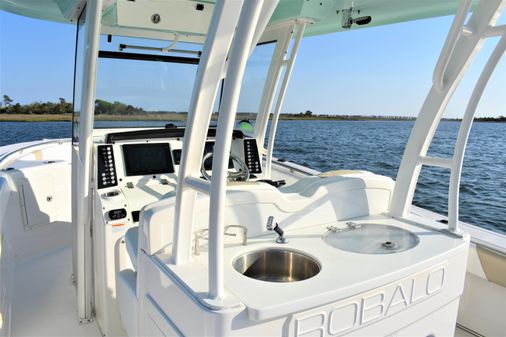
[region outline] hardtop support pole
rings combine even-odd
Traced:
[[[268,75],[265,86],[263,90],[262,97],[258,112],[257,119],[255,125],[254,138],[256,139],[259,150],[261,152],[260,155],[265,154],[265,135],[275,96],[284,64],[284,59],[292,38],[293,34],[294,25],[290,25],[283,33],[280,39],[277,40],[273,55],[273,58],[269,67]]]
[[[243,7],[231,49],[228,64],[227,73],[219,115],[213,159],[213,174],[211,179],[209,221],[209,299],[219,301],[224,298],[223,263],[223,238],[225,217],[224,213],[226,194],[228,167],[232,137],[242,81],[256,27],[264,1],[247,1]]]
[[[481,0],[476,7],[468,23],[464,24],[461,16],[468,15],[464,10],[458,10],[458,16],[453,20],[460,24],[458,35],[454,35],[459,25],[453,25],[446,43],[452,46],[445,46],[438,62],[433,79],[433,85],[428,94],[413,128],[400,165],[391,202],[391,215],[399,217],[405,217],[409,215],[414,194],[420,171],[425,159],[435,132],[448,103],[469,66],[483,44],[491,25],[495,24],[505,4],[506,0]],[[467,8],[468,0],[462,0],[461,8]],[[451,228],[456,231],[456,227]]]
[[[243,0],[223,0],[217,2],[204,46],[198,69],[187,118],[187,125],[184,138],[180,168],[178,173],[176,195],[172,256],[172,264],[181,264],[189,260],[191,256],[191,235],[193,227],[193,211],[198,189],[194,188],[193,181],[200,181],[200,168],[211,115],[219,84],[222,79],[230,46],[243,4]]]
[[[259,36],[258,29],[263,30],[268,21],[259,16],[271,16],[278,2],[277,0],[248,1],[243,7],[243,0],[224,0],[217,2],[199,66],[188,115],[188,121],[184,139],[176,196],[174,231],[174,242],[172,250],[172,263],[176,265],[186,263],[191,257],[191,235],[193,227],[193,214],[197,193],[209,193],[210,199],[209,224],[209,288],[208,299],[219,306],[224,298],[223,271],[223,251],[224,205],[232,134],[243,76],[247,60],[250,54],[251,46]],[[213,173],[211,185],[200,179],[200,166],[210,119],[219,84],[226,73],[227,77],[219,116],[213,161]]]
[[[455,147],[454,152],[451,170],[448,200],[448,225],[450,230],[454,231],[458,231],[459,213],[459,188],[463,162],[466,146],[477,107],[487,84],[499,61],[503,55],[506,49],[506,32],[505,32],[492,53],[481,74],[473,91],[461,123]]]
[[[92,187],[91,183],[93,163],[93,141],[92,137],[95,101],[96,75],[100,36],[100,31],[103,0],[87,1],[86,10],[86,20],[85,25],[86,29],[83,70],[83,83],[81,91],[79,142],[79,151],[77,159],[78,170],[77,181],[77,218],[75,222],[77,229],[77,291],[78,317],[82,323],[90,322],[92,318],[92,286],[91,235],[92,209]]]
[[[266,177],[270,178],[271,176],[272,158],[277,128],[279,117],[283,103],[289,81],[300,43],[302,39],[305,29],[306,23],[302,23],[296,28],[298,29],[297,34],[294,41],[289,59],[286,62],[286,67],[283,79],[278,95],[276,103],[274,110],[272,114],[272,119],[271,126],[269,134],[269,140],[267,148],[265,167],[265,173]]]

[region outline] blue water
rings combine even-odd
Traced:
[[[395,178],[406,143],[414,122],[396,121],[281,121],[278,130],[274,156],[322,171],[338,169],[358,169],[370,171]],[[506,234],[506,123],[475,123],[471,132],[462,174],[460,204],[460,217],[463,221]],[[25,123],[20,122],[0,122],[0,146],[13,143],[48,138],[70,137],[71,128],[68,122]],[[422,170],[414,200],[415,204],[442,214],[447,213],[447,195],[449,179],[449,170],[428,167]],[[428,154],[435,156],[450,156],[453,149],[459,126],[458,122],[441,122]],[[119,124],[117,122],[98,122],[96,126],[107,127]],[[123,122],[121,126],[141,126],[143,122]],[[150,125],[164,125],[166,122],[146,122]]]

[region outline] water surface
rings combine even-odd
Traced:
[[[398,121],[282,121],[279,126],[275,149],[275,156],[323,171],[339,169],[351,169],[366,170],[395,178],[408,139],[414,122]],[[465,157],[460,190],[460,220],[506,234],[506,123],[475,123],[471,132]],[[449,170],[425,166],[422,170],[415,195],[414,204],[441,214],[447,214],[447,196],[449,184]],[[456,122],[441,122],[429,151],[430,156],[451,157],[460,123]]]
[[[322,171],[341,169],[356,169],[369,171],[395,178],[406,143],[414,122],[396,121],[280,121],[274,156]],[[460,200],[460,220],[506,234],[506,123],[475,123],[472,129],[466,154],[462,176]],[[42,122],[38,123],[10,122],[0,122],[0,146],[13,143],[48,138],[59,138],[70,137],[71,127],[70,122]],[[415,196],[414,204],[442,214],[447,214],[447,195],[449,180],[449,171],[445,169],[426,167],[422,171]],[[459,126],[459,122],[441,122],[428,154],[435,156],[451,156]],[[162,125],[167,122],[135,122],[123,122],[121,126]],[[119,122],[97,122],[97,126],[108,127]]]

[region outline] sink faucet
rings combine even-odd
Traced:
[[[277,237],[276,242],[280,244],[284,244],[288,243],[288,241],[284,236],[284,231],[280,228],[278,224],[275,220],[273,216],[269,216],[268,219],[266,228],[268,229],[266,230],[275,231],[278,235],[278,239]]]

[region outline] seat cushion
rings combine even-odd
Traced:
[[[124,237],[127,251],[134,269],[136,270],[137,266],[138,252],[138,226],[131,228],[127,230]]]

